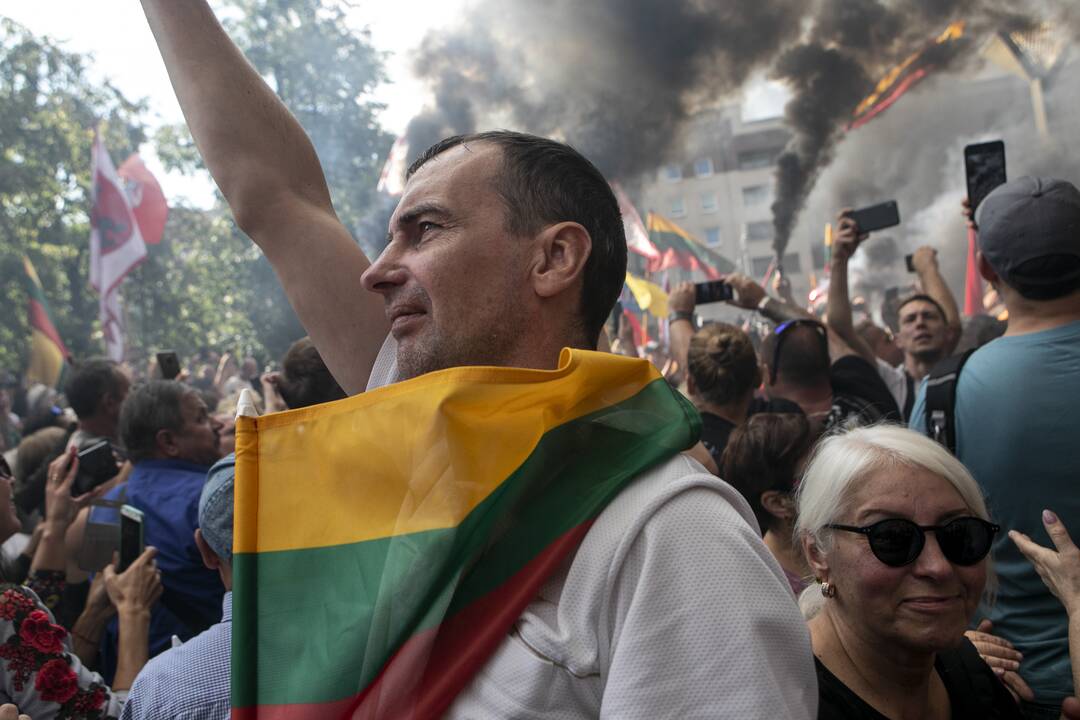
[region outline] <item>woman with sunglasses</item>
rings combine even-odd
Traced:
[[[819,718],[959,720],[1021,718],[1013,698],[964,635],[981,598],[988,578],[990,544],[999,528],[990,522],[980,489],[963,465],[937,444],[916,432],[881,424],[830,437],[821,443],[807,468],[797,493],[798,515],[795,532],[818,583],[805,590],[800,601],[808,617],[819,680]]]

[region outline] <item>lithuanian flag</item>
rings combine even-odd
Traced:
[[[697,270],[702,272],[711,280],[719,279],[723,274],[735,271],[735,265],[724,257],[705,246],[673,222],[657,214],[650,213],[647,217],[647,227],[650,240],[660,253],[660,258],[649,261],[648,268],[650,272],[658,272],[672,268],[680,268],[692,271]]]
[[[23,259],[24,271],[29,280],[29,323],[31,331],[31,348],[29,364],[26,374],[29,383],[42,383],[51,387],[60,387],[70,354],[64,345],[54,324],[41,282],[29,258],[24,255]]]
[[[696,411],[646,361],[607,354],[566,349],[556,370],[474,367],[440,371],[329,404],[237,421],[232,699],[234,720],[255,718],[396,720],[438,718],[500,643],[544,581],[578,545],[599,513],[635,476],[696,442],[701,427]]]

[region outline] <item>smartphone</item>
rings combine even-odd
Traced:
[[[733,299],[734,295],[733,289],[726,281],[720,280],[700,283],[695,283],[695,304],[699,305],[725,301]]]
[[[857,224],[860,233],[868,233],[896,226],[900,224],[898,205],[894,199],[883,203],[853,211],[849,215]]]
[[[179,360],[176,352],[169,351],[156,354],[157,362],[163,379],[168,380],[172,380],[179,376],[181,370]]]
[[[905,262],[908,273],[914,273],[915,269],[913,261],[913,254],[909,254],[905,256]]]
[[[79,464],[78,472],[71,491],[74,496],[80,496],[103,484],[116,476],[119,470],[111,444],[108,440],[100,440],[80,450],[77,455]]]
[[[129,505],[123,505],[120,510],[120,562],[117,572],[123,572],[142,554],[145,548],[144,527],[144,516],[141,511]]]
[[[964,148],[964,156],[968,197],[972,213],[994,189],[1006,182],[1005,146],[1002,140],[969,145]]]

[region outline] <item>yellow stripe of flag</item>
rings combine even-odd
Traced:
[[[523,463],[544,434],[555,427],[628,399],[661,375],[648,363],[604,353],[564,349],[556,371],[481,367],[447,369],[328,404],[257,418],[237,419],[236,552],[262,552],[331,546],[456,526]],[[512,447],[491,444],[494,437],[515,437],[518,441]],[[319,522],[297,522],[300,516],[317,517]],[[358,509],[363,509],[363,522],[357,522]]]

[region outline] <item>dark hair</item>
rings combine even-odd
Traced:
[[[1064,254],[1055,254],[1027,260],[1016,267],[1004,281],[1026,299],[1034,301],[1050,301],[1064,297],[1080,289],[1080,257]],[[1026,278],[1062,278],[1066,279],[1047,282],[1035,282]]]
[[[730,436],[720,463],[721,477],[739,491],[748,502],[756,517],[763,533],[776,525],[776,518],[764,508],[760,496],[767,491],[791,492],[796,484],[796,472],[799,461],[809,454],[815,440],[809,420],[803,415],[791,413],[761,413],[751,417],[746,423],[735,428]]]
[[[304,337],[292,344],[282,360],[283,374],[278,388],[286,405],[291,409],[299,408],[344,398],[346,394],[330,373],[317,349],[309,337]]]
[[[587,341],[595,343],[624,283],[627,263],[627,250],[622,220],[617,201],[609,185],[597,168],[586,158],[568,145],[544,138],[516,132],[501,130],[449,137],[430,147],[408,168],[408,178],[427,162],[448,149],[469,143],[490,142],[502,150],[503,167],[496,179],[496,189],[506,207],[506,226],[508,233],[521,237],[535,234],[550,224],[567,221],[580,223],[590,235],[592,247],[584,268],[581,304],[582,319]]]
[[[770,364],[769,370],[773,377],[773,384],[781,374],[787,384],[797,387],[814,387],[823,382],[827,382],[830,364],[827,341],[823,341],[819,331],[807,324],[796,324],[785,329],[783,324],[766,337],[762,345],[762,355]]]
[[[716,322],[707,324],[693,335],[690,341],[688,356],[688,369],[697,393],[706,401],[719,405],[726,405],[742,398],[761,382],[756,354],[749,336],[744,331],[730,324]]]
[[[135,462],[153,457],[156,450],[156,435],[161,430],[181,431],[184,423],[181,408],[182,397],[197,391],[180,382],[172,380],[153,380],[136,386],[128,395],[121,408],[119,427],[120,440],[131,461]]]
[[[926,302],[933,305],[939,313],[942,322],[946,322],[946,314],[941,304],[929,295],[922,293],[914,293],[903,298],[896,307],[898,319],[905,305],[918,301]]]
[[[85,419],[93,416],[97,410],[102,399],[106,395],[117,390],[120,384],[119,379],[119,364],[107,358],[89,358],[75,365],[73,374],[65,388],[65,394],[69,404],[80,419]]]

